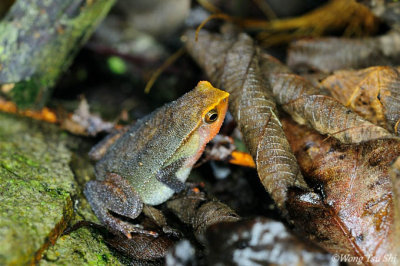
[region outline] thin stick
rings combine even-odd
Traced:
[[[199,31],[203,28],[206,23],[213,19],[222,19],[228,21],[234,21],[234,18],[226,14],[222,13],[216,13],[218,14],[213,14],[211,15],[200,24],[197,28],[195,34],[195,40],[197,43]]]
[[[177,59],[183,55],[186,51],[184,47],[182,47],[168,58],[167,59],[152,75],[148,82],[147,83],[144,91],[147,95],[150,91],[150,90],[162,72],[164,72],[166,68],[173,64]]]

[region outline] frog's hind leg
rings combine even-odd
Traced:
[[[135,225],[122,220],[114,215],[112,213],[134,219],[142,212],[143,204],[138,194],[133,189],[130,183],[116,174],[108,174],[106,179],[102,181],[95,180],[87,182],[84,193],[97,217],[109,228],[118,232],[122,232],[126,237],[131,238],[131,233],[138,233],[154,235],[156,234],[153,232],[144,230],[139,225]]]

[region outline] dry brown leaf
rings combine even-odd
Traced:
[[[293,69],[310,69],[315,71],[330,72],[341,69],[358,68],[362,68],[377,65],[395,65],[400,63],[400,34],[396,31],[392,31],[384,35],[378,37],[357,39],[341,38],[330,38],[308,39],[296,41],[291,44],[288,53],[287,63]]]
[[[400,130],[399,126],[400,120],[400,73],[396,68],[379,66],[356,71],[339,71],[323,80],[320,84],[329,90],[334,98],[341,102],[343,105],[347,106],[365,118],[374,123],[382,126],[400,136]]]
[[[229,35],[212,34],[202,31],[198,42],[194,42],[194,32],[188,32],[187,48],[189,52],[212,79],[217,84],[231,93],[230,108],[243,134],[245,142],[256,161],[258,173],[266,189],[278,203],[281,209],[301,232],[305,232],[329,251],[354,256],[368,264],[368,256],[374,256],[382,262],[384,254],[397,254],[395,242],[398,232],[395,225],[392,185],[388,171],[391,161],[400,155],[400,142],[396,138],[389,140],[376,140],[380,138],[393,138],[387,131],[363,119],[332,98],[318,94],[319,90],[281,64],[275,59],[264,54],[260,55],[258,49],[247,35],[241,34],[237,37]],[[356,143],[351,145],[341,143],[333,138],[329,139],[308,128],[294,124],[290,127],[286,125],[287,134],[303,170],[310,179],[305,183],[299,172],[295,172],[297,177],[293,179],[292,172],[286,175],[284,165],[288,169],[298,171],[296,164],[288,160],[290,148],[281,145],[288,142],[276,133],[281,129],[270,90],[288,113],[300,121],[317,128],[323,133],[328,133],[346,143]],[[264,80],[260,78],[259,58],[263,70]],[[284,147],[285,157],[280,156],[281,147]],[[270,168],[276,171],[271,173]]]
[[[394,185],[394,189],[396,196],[397,199],[400,199],[400,157],[398,157],[391,167],[390,174],[391,172],[392,180]],[[400,212],[400,207],[399,205],[397,210],[399,210]]]
[[[83,96],[80,101],[79,105],[72,115],[68,116],[64,119],[60,121],[61,123],[61,127],[66,130],[74,134],[88,136],[95,136],[101,132],[109,132],[114,128],[115,124],[113,123],[104,121],[99,115],[94,114],[89,111],[90,107],[86,99]]]
[[[400,237],[400,222],[397,221],[400,221],[400,157],[398,157],[394,162],[391,167],[390,171],[390,175],[392,179],[394,194],[394,205],[395,209],[394,212],[395,220],[398,222],[394,225],[396,226],[395,232],[397,232],[396,238],[399,239]],[[397,245],[396,250],[395,249],[396,254],[400,254],[400,245]]]
[[[186,33],[187,38],[186,47],[191,55],[206,72],[214,84],[230,93],[230,100],[229,109],[233,114],[244,137],[245,142],[256,163],[258,173],[262,183],[285,215],[284,205],[287,198],[287,188],[296,186],[307,190],[307,186],[299,170],[298,166],[283,132],[281,125],[277,116],[278,114],[273,97],[264,87],[268,86],[260,75],[258,63],[258,50],[250,36],[241,33],[237,39],[226,36],[201,31],[197,43],[195,39],[195,34],[193,30]]]
[[[371,259],[375,259],[380,263],[393,264],[393,256],[400,258],[398,247],[399,232],[398,227],[399,221],[395,214],[394,208],[399,198],[394,197],[390,169],[391,164],[400,154],[400,142],[396,140],[375,140],[360,144],[344,145],[333,139],[327,140],[317,132],[295,123],[291,120],[285,119],[283,123],[286,134],[300,166],[308,181],[320,195],[320,200],[311,193],[304,193],[300,191],[291,191],[291,200],[287,205],[296,225],[308,233],[310,238],[317,240],[321,245],[332,253],[347,254],[359,258],[366,264],[374,264]],[[385,261],[388,256],[392,256],[392,261]]]
[[[337,139],[343,143],[359,143],[365,141],[376,139],[394,138],[395,137],[384,129],[369,122],[350,110],[334,99],[325,95],[321,95],[319,89],[315,87],[305,79],[300,76],[293,73],[276,59],[263,52],[260,60],[262,73],[266,80],[271,86],[273,95],[282,108],[291,115],[294,120],[300,124],[306,124],[315,129],[322,134],[331,136]]]
[[[185,191],[173,199],[167,202],[167,208],[173,212],[182,222],[193,227],[195,237],[202,243],[205,244],[205,233],[209,227],[215,224],[223,222],[238,222],[241,218],[235,211],[225,204],[219,201],[210,199],[202,192],[188,190],[190,191]]]

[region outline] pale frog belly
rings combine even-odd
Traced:
[[[156,179],[156,177],[152,177],[144,181],[139,184],[132,184],[135,190],[139,195],[143,203],[150,205],[158,205],[167,201],[176,192],[163,183]],[[180,181],[184,183],[189,175],[191,168],[181,168],[176,174],[176,178]]]

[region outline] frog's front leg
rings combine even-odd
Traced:
[[[184,163],[184,159],[182,159],[174,162],[165,167],[159,171],[156,175],[157,180],[158,180],[170,188],[175,192],[178,193],[185,189],[185,183],[184,183],[179,180],[178,181],[177,175],[179,172],[183,167],[182,167]],[[189,174],[190,170],[191,169],[189,169],[186,174],[187,175]]]
[[[95,180],[87,182],[84,193],[90,204],[94,212],[101,222],[111,229],[122,233],[129,238],[131,238],[131,233],[138,233],[154,235],[154,232],[144,230],[139,226],[123,221],[112,214],[112,213],[134,219],[142,213],[143,204],[138,194],[134,190],[128,181],[116,174],[108,174],[105,180],[101,181]]]

